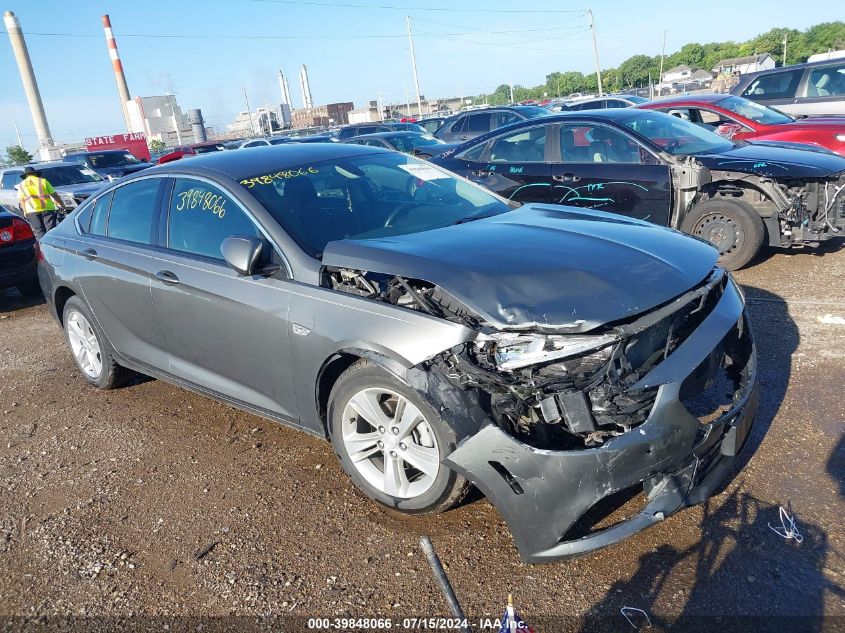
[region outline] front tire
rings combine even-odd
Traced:
[[[63,320],[65,336],[72,355],[80,372],[87,382],[100,389],[107,390],[124,385],[131,372],[116,363],[114,350],[96,323],[87,307],[79,298],[74,296],[66,302],[63,312]]]
[[[369,361],[363,360],[354,364],[339,377],[330,395],[328,406],[329,437],[343,468],[358,488],[371,498],[388,507],[410,514],[442,512],[459,503],[469,489],[469,482],[440,462],[457,447],[456,434],[417,393],[402,381]]]
[[[766,232],[764,223],[758,212],[749,204],[743,201],[723,198],[715,198],[696,205],[690,210],[683,222],[681,228],[684,232],[706,240],[718,249],[720,253],[719,264],[731,271],[742,268],[755,258],[762,248]]]

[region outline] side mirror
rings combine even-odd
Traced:
[[[221,245],[221,252],[227,264],[241,275],[246,276],[252,276],[255,272],[259,265],[263,249],[263,244],[261,240],[253,236],[233,236],[225,239]]]

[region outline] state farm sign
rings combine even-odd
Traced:
[[[85,141],[87,151],[94,151],[108,149],[123,149],[127,150],[140,160],[150,161],[151,156],[144,133],[130,133],[128,134],[119,134],[86,138]]]

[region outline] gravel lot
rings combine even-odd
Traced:
[[[418,545],[419,535],[430,535],[468,616],[500,616],[510,591],[522,616],[539,630],[632,630],[618,612],[623,605],[645,610],[655,625],[665,627],[682,618],[729,630],[716,616],[754,628],[771,625],[787,630],[836,630],[845,625],[845,326],[822,324],[819,315],[845,315],[845,251],[838,243],[814,252],[777,253],[736,276],[746,289],[760,357],[763,402],[745,456],[747,463],[724,493],[616,546],[576,560],[541,566],[521,564],[504,521],[479,494],[459,509],[436,517],[404,518],[383,511],[358,493],[346,478],[327,443],[155,380],[139,379],[129,387],[107,393],[88,388],[77,372],[59,331],[43,304],[25,304],[14,290],[0,295],[0,615],[48,619],[63,616],[411,616],[448,615],[448,610]],[[778,505],[790,503],[804,538],[800,545],[777,536],[767,525],[778,525]],[[821,623],[810,616],[841,616]],[[5,623],[22,627],[27,620],[17,618]]]

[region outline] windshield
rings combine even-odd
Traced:
[[[411,152],[416,148],[428,146],[442,144],[441,141],[427,134],[408,133],[403,135],[394,135],[386,140],[394,146],[398,150],[404,152]]]
[[[792,122],[795,120],[785,114],[773,109],[743,98],[735,96],[729,96],[716,102],[718,106],[758,123],[766,125],[778,125]]]
[[[646,103],[650,100],[636,95],[625,95],[624,98],[629,101],[635,104],[641,104]]]
[[[617,120],[625,126],[646,138],[666,152],[675,155],[686,155],[727,151],[733,148],[734,144],[715,133],[672,115],[651,111],[638,111],[626,117],[621,117]]]
[[[543,116],[547,116],[550,112],[547,108],[535,106],[526,106],[522,107],[519,107],[516,111],[527,119],[531,119]]]
[[[137,164],[141,162],[128,151],[122,152],[94,153],[88,155],[92,165],[96,168],[105,168],[118,167]]]
[[[281,166],[278,172],[264,172],[240,181],[300,246],[311,256],[319,258],[328,242],[343,239],[365,239],[389,237],[425,231],[473,219],[506,212],[511,209],[504,200],[433,165],[399,153],[380,152],[292,166]]]
[[[73,165],[41,168],[41,175],[45,179],[54,187],[99,182],[103,182],[102,178],[92,170],[85,167],[81,167]]]

